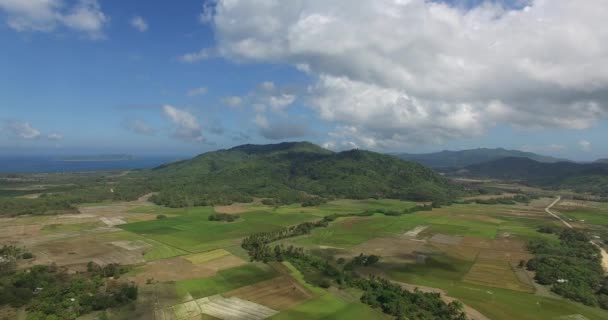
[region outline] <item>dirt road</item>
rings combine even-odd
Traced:
[[[602,259],[601,263],[605,273],[608,273],[608,253],[603,247],[592,241],[590,241],[591,243],[597,247],[600,251]],[[561,196],[558,196],[556,200],[551,203],[550,205],[545,208],[545,211],[552,216],[558,219],[565,225],[569,228],[571,229],[573,228],[571,224],[564,220],[560,217],[552,212],[551,213],[551,208],[561,200]]]
[[[560,217],[552,212],[551,213],[551,208],[561,200],[561,196],[558,196],[556,200],[554,201],[549,205],[545,208],[545,211],[552,216],[559,220],[565,225],[569,228],[573,228],[571,224],[564,220]]]

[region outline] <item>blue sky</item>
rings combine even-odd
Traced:
[[[0,40],[3,48],[0,63],[0,150],[4,153],[77,153],[192,154],[245,143],[270,143],[288,140],[308,140],[336,150],[354,147],[390,152],[416,152],[483,147],[514,148],[582,160],[608,156],[608,145],[603,141],[608,132],[606,97],[608,90],[608,70],[585,69],[588,62],[605,63],[606,35],[584,32],[579,36],[596,45],[583,53],[571,49],[572,35],[559,37],[556,21],[594,30],[601,19],[586,10],[572,11],[566,2],[520,1],[489,4],[477,1],[431,3],[415,0],[405,6],[395,1],[361,1],[362,6],[347,6],[345,1],[278,2],[258,1],[135,1],[101,0],[64,1],[0,0]],[[446,31],[467,36],[458,41],[442,39]],[[538,33],[525,24],[539,22],[548,21]],[[511,49],[488,53],[505,42]],[[426,24],[415,23],[419,17],[425,17]]]

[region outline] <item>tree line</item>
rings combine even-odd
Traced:
[[[292,227],[272,232],[264,232],[251,235],[244,239],[241,246],[247,251],[251,261],[261,261],[265,263],[272,261],[288,261],[301,271],[306,281],[314,285],[327,289],[333,285],[343,288],[355,288],[363,291],[361,302],[383,311],[399,320],[414,319],[465,320],[466,316],[463,310],[463,305],[457,301],[445,303],[439,293],[426,293],[416,290],[412,292],[404,289],[400,286],[382,278],[377,277],[363,278],[356,271],[356,267],[373,265],[380,260],[380,256],[360,254],[346,263],[342,258],[336,264],[308,253],[302,248],[297,248],[291,245],[286,247],[282,244],[271,246],[271,243],[278,240],[310,233],[315,227],[326,227],[332,218],[313,222],[308,222]]]

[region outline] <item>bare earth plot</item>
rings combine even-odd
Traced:
[[[137,283],[142,284],[146,283],[149,279],[162,282],[167,281],[175,281],[199,278],[204,278],[214,276],[218,271],[242,265],[247,262],[231,254],[229,254],[198,263],[194,263],[190,260],[191,256],[178,257],[148,262],[139,269],[136,275],[130,279]]]

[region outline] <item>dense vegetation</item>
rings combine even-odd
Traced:
[[[373,277],[369,278],[362,278],[356,271],[357,267],[370,266],[378,262],[380,257],[373,255],[365,255],[361,254],[345,264],[341,261],[333,263],[316,256],[308,254],[301,248],[296,248],[292,246],[276,245],[271,248],[270,243],[280,239],[297,236],[310,233],[313,228],[328,226],[328,218],[314,223],[303,223],[297,226],[278,231],[254,234],[244,239],[241,246],[247,251],[252,261],[262,261],[266,263],[270,261],[289,261],[302,272],[306,281],[319,287],[328,288],[333,285],[343,288],[355,288],[363,291],[361,302],[380,309],[385,313],[393,316],[397,319],[443,319],[457,320],[466,319],[462,304],[458,302],[445,303],[437,293],[426,293],[418,291],[411,292],[385,279]]]
[[[513,205],[519,203],[529,204],[531,200],[540,198],[538,196],[529,194],[518,194],[512,197],[500,197],[488,199],[476,199],[464,200],[458,201],[458,203],[465,204],[475,203],[479,204],[490,205]]]
[[[9,274],[15,271],[17,266],[17,261],[24,259],[29,259],[33,258],[33,254],[24,248],[12,245],[3,245],[0,249],[0,275]]]
[[[493,178],[505,180],[519,181],[530,184],[546,187],[570,189],[577,192],[586,193],[592,193],[604,197],[608,197],[608,164],[602,163],[596,163],[584,164],[569,162],[543,163],[525,158],[505,158],[497,160],[466,167],[466,171],[458,171],[457,174],[465,174],[471,176]]]
[[[457,151],[445,151],[423,154],[397,154],[396,156],[405,160],[414,161],[433,168],[459,168],[481,163],[509,157],[517,157],[526,158],[541,162],[553,163],[564,160],[547,156],[539,155],[534,153],[515,150],[508,150],[501,148],[494,149],[482,148]]]
[[[86,273],[69,274],[52,265],[48,266],[39,265],[27,270],[9,274],[0,277],[0,305],[9,305],[15,308],[26,306],[28,312],[28,319],[35,320],[75,319],[80,316],[96,310],[102,310],[127,304],[137,299],[139,289],[134,284],[109,280],[104,277],[120,273],[121,267],[114,265],[108,268],[97,268]]]
[[[141,178],[123,177],[117,177],[107,173],[78,173],[58,174],[12,175],[0,177],[0,215],[15,216],[29,214],[37,215],[44,214],[73,213],[77,212],[76,205],[83,203],[92,203],[110,200],[120,201],[127,200],[133,200],[146,193],[150,187]],[[28,195],[36,195],[36,198],[24,198]]]
[[[308,206],[322,203],[324,199],[337,197],[354,199],[377,198],[388,198],[447,203],[459,194],[456,188],[444,178],[429,169],[418,164],[399,160],[393,157],[366,151],[356,150],[334,153],[309,143],[282,143],[275,145],[246,145],[230,149],[207,153],[190,160],[162,166],[149,172],[141,173],[160,194],[150,199],[158,204],[174,207],[198,205],[227,204],[234,202],[249,202],[254,197],[272,199],[273,204],[303,203]]]
[[[239,219],[239,216],[237,215],[221,213],[214,213],[216,214],[211,214],[208,219],[210,221],[215,221],[232,222]]]
[[[268,145],[245,145],[229,149],[206,153],[189,160],[164,165],[154,169],[134,172],[126,176],[112,176],[108,174],[68,174],[38,175],[30,184],[37,182],[48,186],[39,191],[19,190],[28,178],[19,176],[0,179],[0,214],[7,215],[38,214],[49,214],[75,212],[77,204],[94,202],[132,200],[149,192],[159,192],[149,199],[160,205],[171,207],[203,206],[253,201],[254,196],[262,198],[265,204],[274,205],[300,203],[304,206],[315,206],[335,198],[363,199],[372,198],[387,198],[448,203],[462,193],[460,189],[435,172],[416,163],[403,161],[391,156],[366,151],[356,150],[334,153],[312,144],[303,142]],[[28,199],[17,196],[41,193],[37,198]]]
[[[529,243],[529,250],[537,256],[529,261],[526,268],[536,272],[535,280],[541,284],[551,286],[551,290],[562,296],[588,305],[597,306],[608,309],[608,278],[604,278],[604,273],[600,262],[601,256],[598,248],[589,242],[590,240],[583,232],[570,229],[565,229],[559,233],[560,242],[556,244],[541,240],[534,240]],[[555,230],[544,228],[541,232],[550,232]]]

